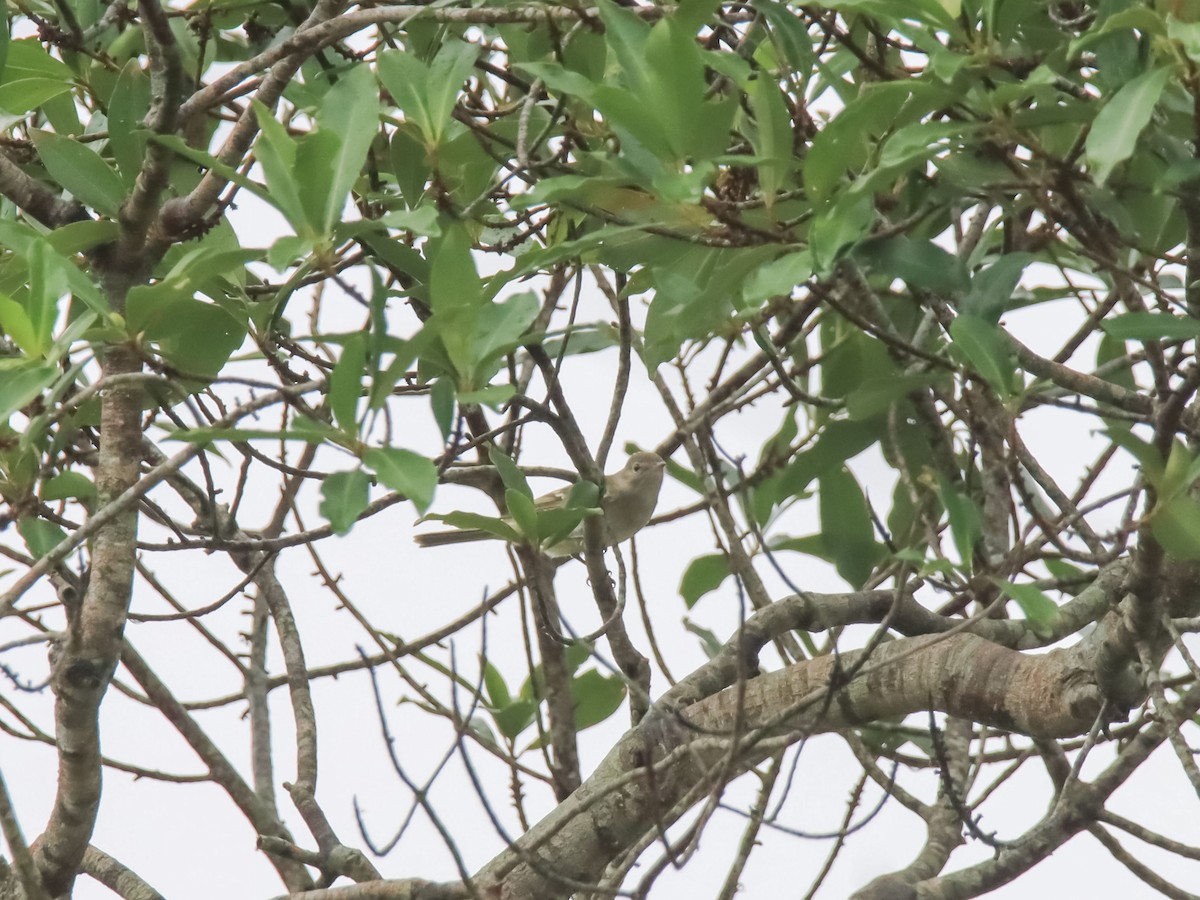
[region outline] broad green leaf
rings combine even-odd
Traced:
[[[440,143],[450,121],[453,109],[464,83],[473,71],[479,50],[475,44],[465,41],[448,40],[430,63],[426,107],[431,128],[430,135],[434,143]]]
[[[342,535],[348,533],[369,503],[369,478],[366,473],[359,469],[329,474],[324,478],[321,488],[322,499],[318,509],[331,525],[335,533]]]
[[[60,526],[44,519],[32,517],[23,517],[18,523],[18,530],[25,542],[30,552],[35,558],[40,559],[46,556],[57,546],[66,539],[67,535]]]
[[[883,135],[912,95],[915,88],[910,80],[870,84],[860,95],[842,109],[814,138],[803,168],[805,186],[814,200],[820,200],[830,194],[835,184],[846,172],[860,169],[868,159],[875,141]]]
[[[711,630],[703,627],[685,618],[683,623],[686,630],[696,635],[700,641],[701,647],[710,660],[722,653],[723,647],[721,642]]]
[[[824,207],[814,216],[810,229],[810,249],[812,254],[814,270],[820,274],[828,273],[842,254],[868,234],[875,217],[874,203],[872,198],[847,193]]]
[[[754,116],[754,128],[752,143],[756,153],[763,161],[758,164],[759,182],[762,195],[768,211],[773,209],[776,193],[784,187],[794,162],[792,122],[778,85],[773,78],[760,74],[749,82],[748,97]]]
[[[846,410],[854,420],[866,420],[878,416],[897,404],[911,393],[932,383],[937,377],[931,373],[916,373],[868,378],[846,396]]]
[[[1200,322],[1195,319],[1180,317],[1167,313],[1143,312],[1131,312],[1102,321],[1100,325],[1109,336],[1118,340],[1150,341],[1159,340],[1185,340],[1197,338],[1200,334]]]
[[[975,274],[971,280],[970,291],[962,302],[961,311],[993,324],[998,323],[1008,304],[1025,269],[1032,260],[1032,255],[1027,253],[1014,253],[1004,255],[989,267]]]
[[[1191,560],[1200,559],[1200,503],[1186,495],[1178,495],[1165,504],[1154,508],[1151,520],[1152,533],[1169,556],[1176,559]]]
[[[35,77],[0,84],[0,110],[17,114],[26,113],[69,91],[72,84],[60,80]]]
[[[0,110],[17,115],[22,115],[52,99],[71,90],[73,86],[74,72],[66,65],[46,53],[37,39],[29,38],[7,43],[3,73],[0,79]]]
[[[1058,617],[1058,607],[1051,598],[1034,585],[1025,583],[1017,584],[997,579],[993,582],[1006,595],[1015,600],[1036,633],[1042,636],[1047,636],[1053,633],[1053,626]]]
[[[879,441],[881,424],[877,421],[854,421],[839,419],[828,423],[816,440],[809,448],[798,453],[784,470],[779,482],[780,497],[796,496],[804,492],[811,482],[826,473],[837,469],[866,449]]]
[[[712,554],[698,557],[689,563],[681,579],[679,592],[687,607],[691,610],[702,596],[715,590],[730,574],[728,558],[723,554]]]
[[[726,249],[675,247],[675,256],[654,267],[655,295],[646,319],[643,359],[648,368],[652,369],[675,356],[683,342],[690,338],[705,338],[725,325],[735,311],[733,303],[740,297],[746,277],[765,260],[775,255],[771,247]]]
[[[460,404],[473,404],[487,406],[492,409],[498,411],[516,394],[516,387],[510,384],[495,384],[474,390],[461,392],[457,396]]]
[[[49,363],[24,360],[1,360],[0,365],[0,424],[6,423],[11,415],[28,404],[54,383],[60,373],[58,367]]]
[[[298,233],[309,233],[308,222],[295,175],[298,150],[296,141],[291,138],[269,109],[257,100],[253,100],[252,105],[255,111],[260,130],[260,135],[255,147],[255,155],[263,171],[269,191],[265,199],[279,210]]]
[[[865,497],[854,476],[844,467],[825,472],[819,479],[819,510],[822,542],[832,557],[839,575],[857,589],[863,586],[882,554],[882,550],[875,540],[874,530]]]
[[[1085,143],[1085,156],[1097,184],[1104,184],[1114,168],[1133,154],[1139,136],[1149,122],[1167,82],[1170,72],[1168,68],[1157,68],[1142,74],[1120,88],[1108,101],[1096,116]]]
[[[1135,435],[1130,429],[1111,423],[1104,433],[1115,444],[1133,455],[1140,465],[1145,476],[1153,486],[1163,483],[1164,465],[1161,455],[1155,446]]]
[[[10,297],[0,294],[0,329],[23,351],[30,357],[40,357],[44,355],[46,344],[42,342],[25,306]]]
[[[414,123],[421,132],[427,148],[433,148],[442,143],[451,120],[451,114],[459,92],[472,69],[479,49],[469,42],[451,41],[445,44],[428,67],[411,53],[390,51],[380,55],[377,66],[379,78],[400,108],[404,110],[406,119]]]
[[[366,362],[366,342],[362,336],[358,335],[346,341],[343,346],[341,355],[330,376],[329,383],[329,402],[336,422],[345,433],[353,435],[357,433],[358,421],[358,406],[363,390],[362,384]]]
[[[51,343],[54,327],[58,317],[58,303],[68,290],[66,274],[57,264],[45,240],[32,243],[27,257],[29,284],[26,308],[38,342],[42,348],[48,348]]]
[[[537,515],[537,534],[539,543],[545,547],[551,547],[571,536],[579,526],[582,521],[590,515],[598,514],[601,510],[575,507],[565,508],[539,509]]]
[[[966,270],[960,260],[929,240],[915,240],[904,234],[880,240],[866,240],[854,248],[854,256],[873,273],[898,277],[915,287],[953,296],[966,290],[969,282]]]
[[[510,516],[523,536],[531,540],[536,540],[538,533],[537,517],[535,508],[532,498],[518,490],[508,489],[505,492],[505,502]]]
[[[972,570],[975,547],[982,537],[982,519],[979,509],[971,499],[953,486],[945,476],[938,472],[939,494],[944,508],[946,509],[953,539],[958,552],[961,566],[967,571]]]
[[[335,220],[339,219],[345,196],[340,197],[342,202],[334,208],[333,189],[334,168],[342,146],[341,136],[328,129],[319,129],[305,135],[296,142],[293,179],[304,213],[304,220],[313,234],[324,235],[329,233]]]
[[[431,410],[444,438],[448,441],[453,431],[456,402],[455,386],[451,378],[439,378],[432,382],[430,390],[430,400]]]
[[[489,704],[494,707],[503,707],[511,703],[511,696],[501,672],[492,663],[481,656],[481,661],[483,668],[483,682]]]
[[[4,21],[0,23],[0,84],[5,81],[5,73],[11,38],[10,26],[6,16]]]
[[[170,364],[184,374],[206,378],[216,375],[246,338],[246,328],[224,309],[216,305],[187,297],[174,307],[169,317],[165,317],[154,327],[146,329],[146,337],[158,341],[160,352]]]
[[[577,731],[582,731],[607,719],[619,709],[625,697],[626,687],[622,679],[615,675],[606,676],[594,669],[590,669],[571,680],[571,692],[574,703],[575,719],[574,724]]]
[[[437,469],[431,460],[415,452],[399,448],[374,448],[366,451],[363,457],[364,463],[371,468],[383,485],[408,497],[422,513],[431,505],[435,491],[438,477]]]
[[[83,144],[55,133],[35,130],[30,132],[30,136],[50,176],[82,203],[110,217],[116,217],[125,199],[126,191],[121,178],[99,155]]]
[[[502,480],[506,488],[522,494],[532,499],[533,495],[524,473],[518,468],[513,460],[497,446],[492,446],[489,450],[489,458]]]
[[[96,498],[96,488],[93,482],[86,476],[79,472],[71,471],[64,471],[43,482],[40,494],[42,499],[48,502],[73,498],[86,501]]]
[[[998,326],[975,316],[964,314],[954,319],[949,330],[954,343],[960,350],[964,362],[1002,396],[1011,396],[1014,366],[1010,350]]]
[[[808,281],[813,272],[812,255],[807,249],[791,252],[760,267],[753,271],[745,284],[743,291],[744,302],[748,305],[756,305],[762,301],[775,296],[790,296],[794,289]]]
[[[322,220],[322,230],[327,233],[341,218],[346,199],[358,178],[369,150],[378,130],[379,103],[376,82],[367,64],[359,64],[343,74],[326,95],[317,118],[319,129],[337,135],[339,139],[337,151],[330,161],[330,176],[327,198]],[[456,95],[460,82],[454,89]]]
[[[481,307],[476,328],[474,355],[479,362],[485,362],[500,354],[510,352],[520,344],[527,329],[540,311],[540,302],[532,292],[524,291],[511,297],[503,303],[487,304]]]
[[[490,710],[492,716],[502,735],[511,740],[517,737],[534,722],[537,707],[537,703],[529,699],[518,699],[499,708]]]
[[[147,137],[141,128],[150,105],[150,91],[149,80],[142,71],[138,60],[130,60],[122,70],[113,89],[108,108],[109,142],[113,155],[126,188],[132,188],[142,165]]]
[[[45,235],[46,242],[58,255],[69,256],[83,252],[115,239],[119,230],[119,224],[109,220],[89,220],[68,223]],[[62,258],[56,261],[61,271],[67,274],[78,269]]]

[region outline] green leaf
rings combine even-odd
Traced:
[[[461,404],[469,404],[484,405],[497,411],[515,395],[516,387],[510,384],[496,384],[470,391],[464,391],[458,394],[458,399]]]
[[[875,540],[874,530],[864,494],[853,475],[844,467],[826,472],[819,479],[819,511],[822,540],[826,549],[831,555],[839,575],[858,590],[870,576],[883,551]]]
[[[1153,535],[1170,557],[1183,560],[1200,560],[1200,503],[1186,495],[1178,495],[1164,505],[1156,506],[1152,512],[1151,525]]]
[[[683,623],[686,630],[696,635],[699,639],[703,650],[710,660],[722,652],[723,646],[721,642],[712,631],[697,624],[685,618]]]
[[[150,91],[149,80],[142,71],[139,60],[131,59],[123,68],[113,89],[108,108],[109,142],[113,155],[126,188],[132,188],[142,164],[146,142],[146,133],[140,129],[150,106]]]
[[[948,295],[957,295],[967,289],[969,281],[965,267],[960,259],[928,240],[915,240],[904,234],[883,239],[867,240],[855,247],[854,254],[873,273],[901,278],[912,286]]]
[[[477,321],[473,355],[482,363],[498,355],[510,352],[522,343],[527,329],[540,311],[540,302],[532,292],[527,291],[512,296],[502,303],[486,304],[480,309]]]
[[[185,374],[208,378],[216,375],[245,339],[246,328],[221,307],[188,297],[182,299],[171,307],[170,314],[157,319],[145,329],[146,338],[159,342],[160,352],[171,365]]]
[[[797,454],[783,472],[779,482],[779,494],[781,498],[800,495],[814,479],[827,472],[837,469],[867,448],[878,442],[880,435],[880,423],[876,421],[853,421],[840,419],[829,422],[810,448]]]
[[[1104,184],[1114,168],[1133,154],[1139,135],[1150,121],[1171,72],[1166,68],[1158,68],[1144,73],[1125,84],[1111,97],[1095,118],[1085,143],[1085,156],[1097,184]]]
[[[25,307],[11,298],[0,294],[0,329],[23,351],[30,357],[43,357],[46,348],[45,344],[41,341]]]
[[[982,519],[978,508],[972,500],[952,485],[942,473],[938,473],[939,494],[944,508],[946,509],[953,539],[960,558],[960,564],[964,570],[970,571],[973,565],[974,550],[982,535]]]
[[[758,268],[749,275],[743,290],[743,297],[746,305],[755,305],[763,300],[777,296],[790,296],[794,289],[808,281],[813,272],[812,255],[807,249],[789,253]]]
[[[40,559],[46,556],[67,537],[62,528],[56,524],[41,518],[25,517],[18,522],[18,530],[25,542],[30,552],[35,558]]]
[[[43,482],[40,494],[43,501],[49,502],[73,498],[85,501],[93,500],[96,495],[96,488],[93,482],[86,476],[81,473],[73,471],[64,471]]]
[[[450,121],[454,106],[464,83],[472,72],[479,52],[477,45],[467,41],[447,40],[430,64],[427,88],[426,107],[429,117],[430,135],[434,143],[440,143]]]
[[[1077,585],[1072,587],[1062,586],[1059,590],[1072,596],[1077,594],[1092,578],[1081,569],[1062,559],[1048,556],[1043,562],[1050,574],[1061,581],[1078,581]]]
[[[375,78],[366,64],[360,64],[341,74],[338,81],[325,95],[317,121],[320,130],[338,136],[337,150],[329,161],[329,181],[322,220],[322,232],[328,232],[341,218],[346,199],[358,178],[365,159],[378,130],[379,102]]]
[[[332,194],[335,162],[341,150],[342,142],[338,134],[326,129],[320,129],[302,136],[296,143],[293,179],[310,233],[321,236],[329,234],[335,221],[339,219],[345,199],[343,194],[341,204],[335,206]]]
[[[1152,485],[1156,486],[1162,483],[1164,471],[1164,462],[1157,448],[1152,444],[1134,435],[1130,429],[1113,424],[1103,432],[1115,444],[1133,455],[1140,465],[1145,476]]]
[[[348,533],[369,503],[369,477],[360,469],[329,474],[322,482],[319,510],[337,534],[342,535]]]
[[[775,80],[760,73],[750,80],[747,93],[750,107],[754,115],[754,129],[751,139],[755,152],[762,160],[757,165],[760,189],[768,212],[773,209],[776,194],[785,186],[794,163],[792,122],[778,85]]]
[[[906,398],[910,393],[931,384],[937,377],[932,373],[907,374],[867,378],[846,396],[846,409],[853,420],[868,420],[885,412]]]
[[[537,706],[535,701],[528,699],[518,699],[499,708],[490,710],[493,719],[502,735],[511,740],[517,737],[534,722]]]
[[[309,233],[308,221],[295,175],[298,152],[297,142],[291,138],[266,106],[254,98],[252,103],[260,130],[260,135],[255,147],[255,155],[262,168],[269,190],[265,199],[280,210],[297,233]]]
[[[509,489],[505,491],[505,501],[509,514],[522,535],[529,540],[536,540],[538,533],[537,515],[533,501],[529,496],[517,490]]]
[[[464,82],[472,70],[479,49],[474,45],[464,41],[449,41],[441,48],[428,68],[410,52],[389,51],[379,56],[377,68],[380,80],[409,120],[415,123],[421,132],[427,147],[435,147],[441,143],[450,123],[452,110]]]
[[[912,79],[868,84],[861,94],[850,102],[817,134],[805,159],[803,174],[805,186],[814,201],[824,199],[846,172],[860,169],[866,162],[877,143],[911,98],[915,88]]]
[[[71,139],[51,132],[35,130],[30,132],[30,136],[50,176],[82,203],[113,218],[117,216],[126,196],[125,186],[118,174],[97,154],[86,146]]]
[[[363,454],[364,463],[372,469],[381,483],[390,489],[402,493],[412,501],[419,511],[424,512],[432,502],[438,479],[437,469],[431,460],[417,453],[402,448],[372,448]]]
[[[341,355],[330,376],[329,385],[329,402],[336,422],[345,433],[352,435],[357,433],[358,423],[357,412],[362,393],[362,381],[366,364],[366,343],[363,335],[356,335],[345,342]]]
[[[499,670],[489,661],[481,657],[483,665],[483,682],[489,704],[495,707],[505,707],[511,702],[511,696],[504,679]]]
[[[49,363],[24,360],[2,360],[0,364],[0,424],[6,423],[11,415],[31,402],[54,383],[60,374],[57,366]]]
[[[564,507],[553,509],[539,509],[537,513],[537,531],[539,544],[545,547],[551,547],[564,541],[573,534],[583,520],[590,515],[599,514],[601,510],[575,507],[571,508]]]
[[[951,338],[959,349],[964,362],[1002,396],[1012,395],[1013,364],[1011,351],[998,326],[975,316],[964,314],[955,318],[949,329]]]
[[[1169,313],[1139,312],[1131,312],[1100,322],[1101,328],[1111,337],[1118,340],[1149,341],[1160,340],[1185,340],[1197,338],[1200,334],[1200,322],[1195,319],[1175,316]]]
[[[8,43],[0,90],[0,110],[17,115],[23,115],[55,97],[70,91],[74,83],[74,73],[68,66],[46,53],[37,39],[29,38]]]
[[[456,396],[455,387],[451,378],[439,378],[432,382],[430,390],[430,398],[431,410],[435,420],[444,438],[450,440],[454,427]]]
[[[1006,309],[1025,269],[1033,259],[1032,254],[1024,253],[1005,254],[989,267],[977,273],[972,279],[969,293],[963,300],[961,308],[964,313],[975,316],[995,325]]]
[[[1016,601],[1036,633],[1040,636],[1048,636],[1053,634],[1053,627],[1058,618],[1058,608],[1054,601],[1033,584],[1015,584],[994,578],[994,583],[1003,593]]]
[[[617,676],[606,676],[594,669],[591,669],[572,679],[571,688],[575,714],[575,730],[581,731],[600,723],[615,713],[620,707],[626,695],[626,687],[623,680]]]
[[[57,254],[68,256],[84,252],[116,238],[119,232],[119,223],[107,220],[88,220],[69,223],[59,227],[45,236],[46,242]],[[61,258],[57,261],[62,270],[69,273],[78,269]]]
[[[682,577],[678,591],[690,610],[702,596],[715,590],[730,574],[729,561],[725,554],[712,554],[698,557],[690,562]]]
[[[489,459],[495,467],[507,489],[519,492],[530,498],[534,497],[524,474],[516,465],[514,461],[497,446],[493,445],[489,450]]]

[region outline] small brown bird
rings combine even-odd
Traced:
[[[647,524],[655,508],[663,479],[664,461],[654,452],[642,451],[632,455],[621,470],[606,477],[600,507],[603,512],[605,531],[605,547],[626,541]],[[421,534],[415,537],[416,544],[423,547],[496,539],[495,535],[474,528]],[[563,539],[542,549],[549,557],[575,556],[583,550],[583,528],[582,524]],[[535,499],[535,507],[542,510],[564,506],[571,489],[569,485]]]

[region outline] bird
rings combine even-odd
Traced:
[[[611,546],[629,539],[648,523],[656,505],[662,482],[665,461],[654,452],[641,451],[631,455],[621,470],[607,476],[599,505],[604,518],[604,546]],[[413,538],[419,547],[426,547],[494,539],[500,539],[495,535],[476,529],[462,529],[421,534]],[[549,557],[558,558],[578,555],[583,549],[583,526],[581,522],[570,534],[542,549]],[[534,500],[536,509],[543,510],[562,507],[567,501],[572,486],[564,486]]]

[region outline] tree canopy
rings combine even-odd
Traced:
[[[161,861],[104,824],[115,814],[190,830],[168,862],[201,886],[224,865],[190,782],[203,783],[288,898],[668,897],[674,870],[703,867],[710,897],[730,898],[763,871],[810,896],[838,876],[861,898],[967,898],[1030,878],[1067,842],[1093,842],[1096,878],[1136,878],[1163,896],[1188,897],[1180,874],[1200,856],[1177,816],[1177,797],[1199,792],[1200,493],[1200,9],[1191,3],[885,0],[526,4],[60,0],[10,4],[0,44],[0,654],[0,747],[39,762],[0,768],[1,897],[49,900],[92,881],[129,900],[181,891],[155,880]],[[604,472],[620,468],[622,451],[652,450],[669,462],[658,516],[629,545],[603,547]],[[799,785],[822,780],[819,752],[853,758],[848,800],[821,807],[831,840],[808,859]],[[417,516],[494,535],[492,544],[419,552],[410,546]],[[353,787],[318,790],[318,771],[369,746],[378,756]],[[901,859],[830,876],[860,841],[900,848]],[[565,508],[538,508],[530,477],[576,481]],[[133,776],[172,800],[139,806],[118,788]],[[579,528],[584,549],[576,560],[541,552]],[[395,795],[383,844],[372,790]],[[1114,796],[1136,774],[1152,786],[1132,805]],[[1016,803],[1031,814],[1002,831],[995,811]],[[444,855],[435,865],[416,836],[417,820]]]

